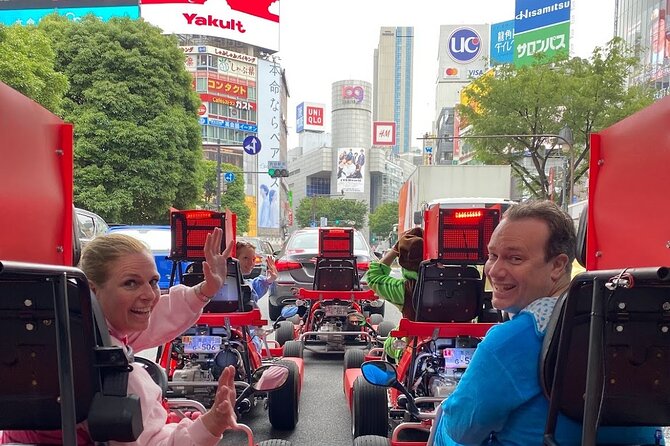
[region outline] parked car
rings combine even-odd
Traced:
[[[256,257],[255,264],[251,274],[246,278],[254,278],[262,274],[265,274],[266,268],[266,258],[274,254],[273,248],[269,242],[257,237],[238,237],[236,241],[244,241],[252,244],[255,248]]]
[[[129,225],[118,225],[109,228],[109,233],[125,234],[131,236],[140,240],[147,244],[153,253],[158,271],[160,276],[159,283],[161,290],[167,290],[170,285],[170,281],[173,262],[167,258],[170,253],[171,247],[171,231],[170,226],[152,225],[141,225],[137,226]],[[177,273],[174,284],[180,283]],[[187,265],[183,265],[184,272]]]
[[[305,228],[292,233],[278,254],[276,261],[278,273],[278,279],[271,285],[269,295],[269,313],[270,319],[275,320],[280,316],[282,307],[287,303],[291,303],[296,300],[292,290],[301,288],[312,289],[315,267],[315,261],[318,254],[318,246],[319,228]],[[370,261],[378,259],[361,233],[355,229],[354,234],[354,254],[357,258],[358,274],[361,279],[368,270]],[[374,310],[383,315],[384,309],[383,306]],[[361,281],[361,289],[368,289],[366,283]]]
[[[75,208],[76,219],[75,223],[79,239],[80,240],[82,250],[86,245],[86,244],[99,235],[107,233],[109,229],[109,226],[102,217],[90,211],[79,208]]]

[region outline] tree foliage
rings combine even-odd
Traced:
[[[174,37],[162,35],[158,28],[141,21],[117,17],[105,23],[90,15],[78,22],[70,22],[56,14],[41,20],[39,27],[51,38],[56,54],[56,68],[68,77],[70,84],[63,106],[65,119],[75,124],[75,203],[105,217],[108,221],[130,223],[167,223],[169,207],[184,209],[194,207],[202,192],[202,177],[199,173],[202,156],[200,129],[197,117],[198,98],[191,86],[191,77],[185,69],[181,52]]]
[[[45,33],[33,27],[26,27],[19,25],[5,26],[0,24],[0,80],[6,84],[42,105],[53,113],[60,115],[63,96],[69,85],[66,76],[55,70],[55,54]]]
[[[363,201],[340,198],[320,197],[317,196],[313,197],[305,197],[300,202],[296,212],[296,219],[299,225],[306,228],[314,220],[318,226],[321,217],[328,217],[328,226],[343,226],[354,227],[361,230],[365,225],[365,217],[368,212],[367,204]]]
[[[237,215],[237,233],[241,234],[248,231],[250,211],[245,201],[245,188],[244,177],[241,169],[229,163],[221,163],[221,176],[226,172],[232,172],[236,175],[233,183],[221,183],[226,185],[221,194],[221,210],[229,209]],[[199,205],[209,209],[216,209],[217,181],[217,162],[206,159],[203,164],[204,190],[204,199]]]
[[[571,186],[587,172],[590,146],[589,135],[607,127],[651,103],[653,98],[650,90],[639,87],[626,88],[627,75],[638,61],[621,39],[615,38],[604,48],[596,48],[589,60],[577,58],[558,58],[549,62],[517,68],[510,65],[500,67],[494,76],[481,76],[468,91],[472,103],[457,107],[461,117],[472,126],[467,136],[500,135],[529,135],[525,136],[462,140],[472,145],[477,159],[488,164],[510,164],[516,177],[520,179],[528,196],[546,198],[550,196],[547,162],[557,156],[566,161],[565,175],[573,174],[566,183]],[[539,135],[558,135],[566,125],[573,131],[574,144],[570,147],[559,138]]]
[[[377,208],[374,212],[370,214],[370,233],[386,237],[391,230],[394,224],[398,223],[398,217],[399,211],[397,202],[391,202],[389,203],[385,203],[377,207]]]

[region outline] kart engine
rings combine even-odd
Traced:
[[[453,392],[470,362],[471,356],[480,340],[476,338],[464,336],[465,337],[439,339],[429,341],[423,344],[416,359],[412,387],[416,396],[427,396],[445,398]]]
[[[324,305],[314,311],[313,318],[313,324],[312,331],[316,331],[324,333],[334,333],[353,330],[357,328],[351,327],[347,319],[347,315],[351,308],[348,303],[335,301]],[[344,335],[336,335],[330,334],[326,336],[317,336],[317,340],[326,342],[327,346],[334,349],[340,350],[344,348],[344,343],[345,339]]]

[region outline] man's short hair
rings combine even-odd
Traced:
[[[576,248],[576,234],[573,222],[569,214],[568,214],[553,202],[548,200],[536,200],[522,203],[511,206],[504,214],[503,218],[513,221],[524,219],[535,219],[543,221],[547,224],[549,231],[549,236],[545,250],[545,260],[548,261],[560,254],[566,254],[569,259],[566,269],[570,273],[572,264],[575,258]]]

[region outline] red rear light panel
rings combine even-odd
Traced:
[[[438,259],[457,264],[484,264],[488,257],[488,245],[493,231],[500,220],[500,210],[491,208],[463,209],[442,209],[437,208],[429,210],[426,214],[426,237],[427,259]]]
[[[319,228],[319,256],[322,257],[334,258],[353,257],[353,228]]]
[[[212,232],[214,228],[219,227],[224,230],[224,236],[222,237],[221,250],[226,246],[225,225],[225,213],[212,211],[198,210],[188,210],[184,211],[176,211],[171,213],[171,229],[172,235],[171,252],[169,258],[172,260],[178,260],[201,261],[205,259],[204,254],[204,246],[207,235]]]
[[[285,271],[298,269],[302,268],[302,267],[301,263],[297,262],[288,261],[282,260],[277,260],[275,264],[276,267],[278,271]]]

